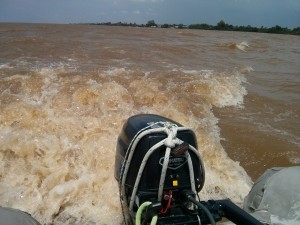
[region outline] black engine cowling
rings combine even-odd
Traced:
[[[171,190],[172,194],[173,204],[179,204],[180,198],[180,191],[194,189],[197,193],[202,189],[204,181],[204,169],[202,163],[199,162],[199,158],[193,151],[188,151],[191,159],[192,168],[194,176],[194,187],[191,186],[190,170],[188,160],[185,154],[174,154],[176,148],[192,146],[197,150],[197,143],[195,135],[193,131],[189,129],[183,130],[179,129],[184,127],[176,122],[161,116],[150,114],[143,114],[130,117],[123,126],[122,130],[118,138],[115,162],[115,177],[121,185],[121,178],[125,179],[124,183],[125,189],[123,196],[125,204],[125,208],[127,208],[131,197],[141,164],[147,152],[157,143],[167,138],[167,134],[163,132],[156,132],[145,135],[139,141],[135,148],[129,167],[126,178],[122,177],[122,169],[127,162],[129,148],[131,152],[132,143],[142,131],[171,126],[175,126],[179,128],[176,137],[182,141],[183,145],[177,145],[173,148],[170,156],[165,178],[163,189],[163,198],[161,199],[162,209],[168,202],[164,199]],[[166,146],[162,145],[151,156],[148,160],[141,176],[135,198],[135,203],[133,208],[134,213],[142,203],[148,201],[154,202],[161,201],[157,197],[164,159],[166,150]],[[176,210],[176,220],[185,223],[187,218],[180,208],[174,209],[174,213]],[[168,219],[163,216],[159,219],[166,222],[163,224],[167,224]],[[196,217],[191,220],[198,220]],[[127,213],[131,213],[129,209]],[[181,151],[180,148],[177,152]]]
[[[122,164],[128,148],[135,135],[141,130],[156,122],[168,122],[176,125],[182,128],[182,125],[176,122],[158,115],[145,114],[130,117],[124,125],[120,135],[118,136],[117,149],[115,163],[115,178],[119,181]],[[164,189],[183,189],[190,188],[189,173],[186,157],[182,156],[177,157],[171,155],[166,177],[165,185]],[[150,158],[146,166],[140,183],[139,190],[148,192],[150,191],[157,192],[161,172],[165,149],[167,147],[163,146]],[[155,134],[151,134],[147,135],[141,139],[136,147],[126,181],[126,185],[129,187],[133,187],[140,165],[146,153],[153,145],[166,138],[166,134],[159,133]],[[191,153],[191,157],[194,165],[194,174],[196,185],[196,190],[199,192],[201,188],[201,184],[203,183],[203,171],[201,171],[197,157]],[[197,148],[197,143],[194,132],[190,130],[177,132],[177,137],[183,141]],[[158,123],[154,127],[160,126]]]

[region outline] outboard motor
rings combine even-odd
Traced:
[[[123,127],[118,139],[116,156],[115,161],[115,177],[119,183],[120,197],[125,224],[130,225],[138,224],[179,225],[214,224],[224,216],[239,224],[261,224],[259,222],[228,200],[201,202],[196,200],[198,193],[203,187],[205,179],[205,173],[203,163],[200,155],[197,149],[197,143],[195,135],[193,131],[172,120],[157,115],[147,114],[141,114],[129,118]]]

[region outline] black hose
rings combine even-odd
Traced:
[[[191,201],[193,203],[203,210],[205,212],[209,219],[211,225],[216,225],[216,223],[212,215],[208,209],[201,203],[199,202],[194,198],[190,195],[188,193],[184,192],[184,193],[186,196],[187,200]]]

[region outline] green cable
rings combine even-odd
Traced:
[[[157,215],[153,216],[150,224],[151,225],[156,225],[158,218],[158,217]]]
[[[138,209],[137,213],[136,214],[136,218],[135,222],[136,220],[135,224],[137,225],[141,225],[141,216],[144,209],[152,203],[148,201],[149,202],[144,202]],[[151,225],[152,225],[152,221],[151,220]]]

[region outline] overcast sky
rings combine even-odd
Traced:
[[[170,23],[182,24],[205,23],[216,25],[222,18],[227,24],[238,25],[264,26],[269,27],[279,25],[283,27],[295,28],[300,26],[300,0],[0,0],[0,22],[23,22],[46,23],[55,23],[118,22],[126,22],[147,23],[147,21],[152,20],[159,24]]]

